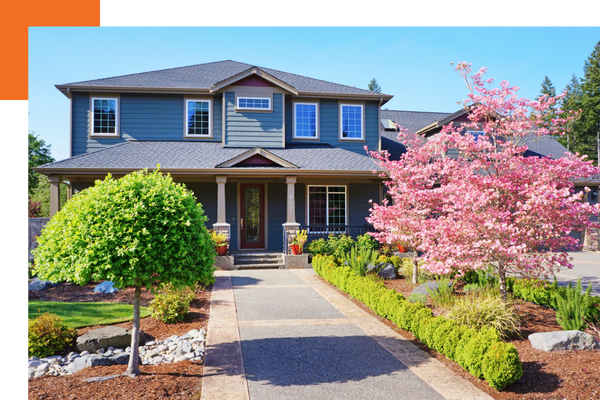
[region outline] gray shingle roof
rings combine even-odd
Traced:
[[[355,94],[375,94],[368,90],[330,82],[267,68],[260,67],[230,60],[222,61],[147,72],[71,83],[58,86],[83,86],[118,87],[192,89],[209,89],[211,85],[215,84],[247,70],[252,67],[256,67],[290,85],[300,92]]]
[[[429,112],[403,111],[397,110],[381,110],[381,118],[385,118],[390,119],[404,128],[414,132],[430,124],[443,119],[453,113]]]
[[[159,141],[128,141],[93,152],[80,155],[63,160],[44,165],[39,169],[61,168],[82,170],[89,169],[132,169],[155,168],[157,164],[161,164],[161,169],[210,169],[250,150],[249,148],[223,148],[219,142]],[[326,144],[287,144],[286,149],[267,149],[273,154],[295,165],[301,169],[320,170],[371,171],[377,167],[372,159],[365,154],[359,154]],[[280,169],[290,171],[286,167]]]
[[[451,113],[421,112],[390,110],[381,110],[381,118],[388,118],[410,131],[416,131],[435,122],[439,121],[453,114]],[[558,142],[551,138],[540,139],[535,135],[531,135],[524,143],[529,147],[528,151],[524,154],[527,156],[549,156],[555,159],[562,157],[567,150]],[[382,149],[386,149],[390,154],[390,159],[397,160],[404,153],[406,149],[403,144],[398,141],[396,132],[392,131],[385,131],[382,126]]]

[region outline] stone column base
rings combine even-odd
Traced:
[[[284,261],[284,269],[301,269],[310,268],[308,261],[308,254],[292,255],[283,255]]]

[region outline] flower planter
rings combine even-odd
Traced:
[[[404,253],[406,252],[406,248],[402,245],[398,244],[400,245],[397,245],[398,250],[400,253]]]
[[[294,255],[298,255],[302,254],[302,252],[300,248],[300,245],[296,244],[292,244],[291,246],[292,250],[292,254]]]
[[[220,245],[222,246],[217,246],[215,247],[218,255],[220,256],[224,256],[226,254],[227,250],[227,245]]]

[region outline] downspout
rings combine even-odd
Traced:
[[[382,149],[381,146],[381,108],[383,101],[383,97],[380,97],[380,100],[378,110],[378,125],[377,123],[378,129],[378,150],[380,153]]]
[[[69,151],[69,158],[73,157],[72,156],[72,139],[73,141],[72,122],[73,117],[72,114],[72,106],[73,108],[72,101],[72,95],[70,89],[71,88],[67,88],[67,95],[69,99]]]

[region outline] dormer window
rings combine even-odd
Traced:
[[[118,114],[119,106],[119,98],[92,97],[93,124],[91,132],[91,136],[118,136],[119,131],[118,128],[119,112]]]
[[[201,138],[212,137],[211,121],[212,117],[211,106],[211,100],[203,99],[186,99],[185,122],[185,129],[184,136],[190,138]]]
[[[237,101],[236,108],[239,110],[271,110],[271,98],[253,97],[237,97]]]

